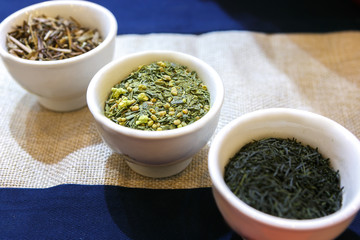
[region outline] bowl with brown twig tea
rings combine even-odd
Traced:
[[[113,59],[117,29],[117,21],[111,12],[100,5],[86,1],[47,1],[26,7],[8,16],[0,25],[0,54],[5,65],[12,78],[27,91],[35,95],[42,106],[55,111],[71,111],[86,106],[86,89],[93,75],[103,66]]]
[[[348,227],[360,208],[360,190],[359,186],[360,178],[360,142],[354,135],[342,126],[334,121],[318,114],[302,110],[283,108],[273,108],[260,110],[245,114],[236,119],[223,128],[214,139],[211,144],[208,157],[208,167],[213,186],[213,192],[218,208],[231,228],[246,239],[260,239],[265,240],[294,239],[334,239]]]
[[[94,118],[101,136],[107,145],[115,152],[123,155],[130,168],[141,175],[160,178],[174,175],[182,171],[190,164],[192,157],[206,145],[217,127],[224,96],[224,90],[221,78],[212,67],[200,59],[185,53],[173,51],[154,51],[137,52],[123,57],[106,65],[92,79],[88,89],[87,96],[88,106]]]

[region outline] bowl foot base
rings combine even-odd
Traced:
[[[167,165],[151,165],[137,164],[133,162],[127,161],[126,162],[131,169],[137,173],[146,177],[159,178],[169,177],[179,173],[185,169],[190,163],[192,160],[192,158],[189,158],[182,161],[176,162],[175,164]]]
[[[74,111],[83,107],[86,105],[86,96],[85,94],[79,97],[65,100],[56,100],[47,98],[39,97],[38,98],[38,102],[44,107],[50,110],[60,112]]]

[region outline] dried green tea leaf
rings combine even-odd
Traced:
[[[196,121],[206,114],[210,108],[210,94],[207,88],[199,78],[195,71],[191,71],[185,66],[170,62],[164,61],[159,61],[146,65],[140,66],[125,79],[117,84],[113,87],[105,104],[104,112],[105,116],[120,125],[136,129],[152,131],[168,130],[183,127]]]

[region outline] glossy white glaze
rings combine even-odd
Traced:
[[[7,69],[10,74],[18,84],[31,93],[37,96],[40,103],[45,107],[51,110],[58,111],[70,111],[86,106],[86,90],[91,79],[98,70],[113,59],[115,48],[115,39],[117,31],[117,21],[111,12],[103,7],[97,4],[85,1],[49,1],[32,5],[16,12],[6,18],[0,25],[0,54]],[[28,19],[30,15],[37,16],[41,14],[52,17],[61,16],[65,18],[72,16],[84,26],[98,29],[103,38],[103,42],[99,46],[92,50],[79,56],[68,59],[52,61],[37,61],[22,59],[14,56],[8,53],[6,45],[6,35],[12,28]]]
[[[233,121],[223,128],[214,139],[210,147],[208,158],[208,164],[210,176],[213,183],[213,192],[217,204],[226,221],[237,233],[249,239],[273,240],[290,239],[294,240],[299,239],[333,239],[346,229],[353,219],[360,207],[360,190],[359,186],[360,178],[360,141],[346,129],[337,123],[320,115],[300,110],[281,108],[279,109],[265,109],[246,114]],[[249,206],[236,197],[226,185],[223,178],[224,168],[228,162],[243,145],[255,139],[260,139],[266,137],[295,138],[303,144],[318,148],[320,153],[329,158],[334,168],[340,172],[341,184],[344,188],[342,208],[335,213],[321,218],[306,220],[292,220],[272,216],[259,211]]]
[[[99,71],[94,77],[89,85],[87,96],[88,106],[96,121],[98,129],[105,143],[114,151],[129,156],[129,165],[133,170],[143,175],[153,177],[165,177],[173,175],[182,171],[190,163],[189,159],[204,147],[213,134],[217,126],[224,96],[224,90],[222,81],[214,69],[200,59],[194,57],[183,53],[171,51],[147,51],[126,56],[108,64]],[[208,113],[196,122],[185,127],[177,129],[157,132],[158,131],[147,131],[137,130],[121,126],[112,122],[104,116],[103,111],[105,102],[113,86],[122,80],[141,65],[151,63],[159,60],[170,61],[184,65],[197,72],[200,78],[207,86],[210,93],[211,107]]]

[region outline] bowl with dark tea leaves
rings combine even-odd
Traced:
[[[193,156],[205,146],[216,129],[224,96],[224,90],[221,78],[212,67],[198,58],[184,53],[172,51],[146,51],[125,56],[106,65],[94,76],[89,85],[87,95],[88,107],[94,117],[100,134],[107,145],[115,152],[123,155],[130,168],[142,175],[152,177],[166,177],[177,174],[186,168],[191,161]]]
[[[26,7],[12,14],[0,23],[0,54],[6,68],[13,79],[28,92],[34,94],[42,106],[55,111],[70,111],[86,106],[86,92],[88,84],[95,73],[103,66],[113,59],[117,29],[117,21],[111,12],[98,4],[86,1],[46,1]]]
[[[220,130],[211,144],[208,157],[208,167],[213,186],[213,194],[217,205],[225,220],[233,230],[246,239],[317,239],[333,239],[340,235],[350,224],[356,215],[360,207],[360,189],[357,185],[360,181],[360,142],[350,131],[334,121],[318,114],[302,110],[283,108],[274,108],[255,111],[239,117]]]

